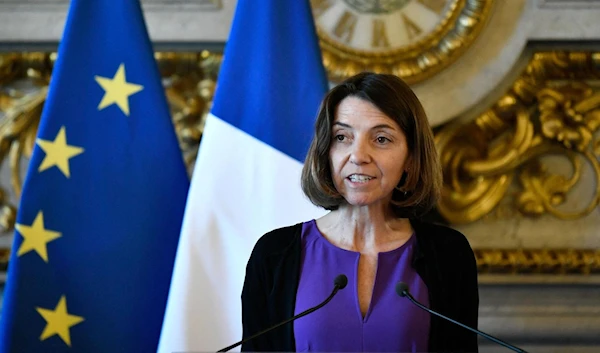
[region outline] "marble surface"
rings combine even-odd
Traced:
[[[582,276],[578,278],[547,276],[523,276],[517,280],[510,276],[498,276],[482,275],[480,279],[480,290],[479,329],[495,337],[524,349],[531,353],[536,352],[582,352],[600,352],[600,279],[596,276]],[[509,352],[506,348],[499,346],[483,337],[480,341],[480,353]]]
[[[190,45],[199,46],[212,42],[224,43],[227,39],[236,4],[236,0],[141,0],[150,37],[153,42],[186,42]],[[0,2],[0,43],[5,48],[10,48],[11,43],[25,44],[48,43],[56,44],[60,39],[62,35],[68,7],[68,1],[10,0]]]

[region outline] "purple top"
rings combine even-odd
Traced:
[[[328,304],[316,311],[295,321],[294,328],[296,351],[337,352],[381,351],[398,352],[428,352],[428,345],[430,314],[418,308],[407,299],[399,297],[395,291],[396,282],[402,281],[409,285],[411,294],[420,302],[429,307],[428,292],[426,286],[412,266],[413,249],[416,239],[414,233],[404,245],[391,251],[379,253],[375,283],[369,308],[364,318],[360,311],[357,289],[357,276],[360,253],[338,248],[325,239],[318,229],[315,220],[303,223],[302,232],[302,246],[300,278],[295,307],[295,315],[322,302],[332,291],[334,278],[341,273],[348,277],[348,286],[339,292]]]

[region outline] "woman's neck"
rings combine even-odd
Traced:
[[[409,239],[413,232],[411,224],[409,220],[405,218],[396,218],[391,210],[381,211],[383,210],[372,207],[341,206],[339,209],[331,212],[316,221],[319,229],[328,240],[335,245],[343,249],[365,253],[388,251],[397,248],[403,244]]]

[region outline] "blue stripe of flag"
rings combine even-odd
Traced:
[[[212,113],[219,118],[297,160],[303,162],[313,133],[315,116],[320,102],[328,88],[328,84],[322,60],[312,16],[309,0],[239,0],[218,81]]]

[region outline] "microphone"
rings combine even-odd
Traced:
[[[325,305],[332,300],[335,295],[339,290],[343,289],[347,286],[348,280],[344,274],[339,274],[334,280],[334,286],[333,290],[329,296],[323,302],[316,306],[312,308],[306,310],[301,313],[273,326],[257,333],[238,342],[222,349],[216,352],[226,352],[242,344],[258,337],[279,327],[297,319],[307,315],[319,309]]]
[[[409,292],[409,288],[407,284],[403,282],[398,282],[396,285],[396,293],[401,297],[406,297],[414,304],[420,308],[428,312],[451,322],[469,330],[482,336],[492,341],[516,352],[521,353],[528,353],[522,349],[507,343],[486,333],[470,327],[459,322],[434,311],[426,307],[417,301]]]

